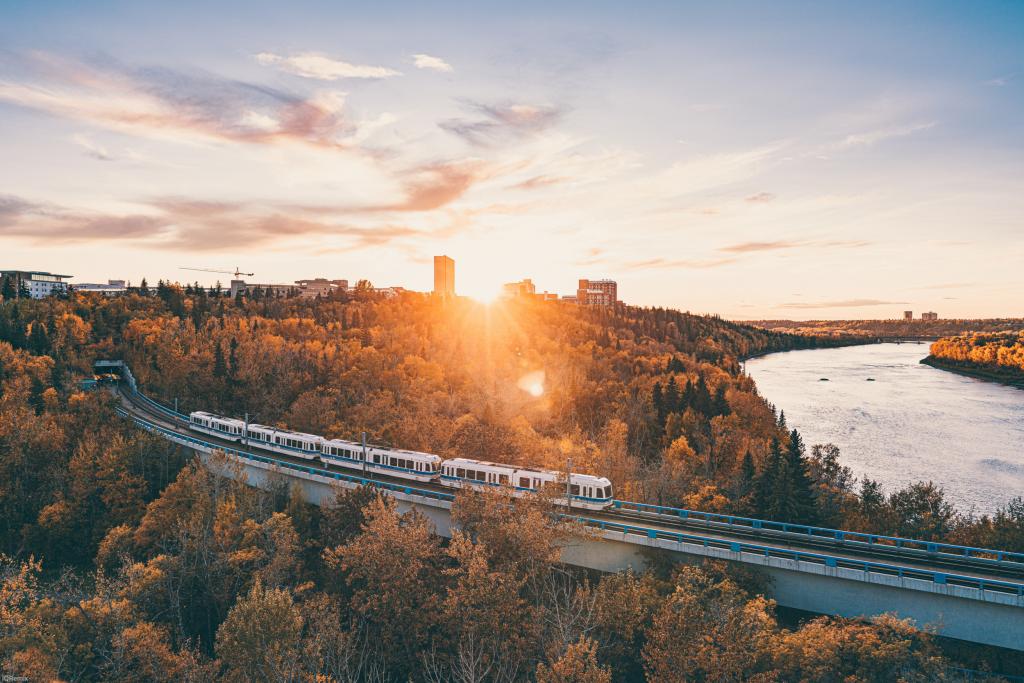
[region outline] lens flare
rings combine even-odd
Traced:
[[[540,397],[544,394],[545,386],[544,388],[545,374],[543,370],[539,370],[527,374],[520,378],[517,383],[518,387],[529,394],[534,397]]]

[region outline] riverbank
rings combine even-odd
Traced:
[[[943,359],[930,355],[919,361],[921,364],[962,375],[1024,389],[1024,372],[1017,371],[1011,368],[1002,369]]]

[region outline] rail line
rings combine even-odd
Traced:
[[[956,585],[1024,596],[1024,582],[1012,580],[1024,577],[1024,558],[1020,554],[988,549],[966,547],[761,520],[617,500],[611,509],[576,514],[569,509],[563,516],[600,530],[619,532],[629,536],[672,541],[681,545],[692,544],[769,557],[778,557],[830,567],[853,569],[870,573],[927,580],[940,585]],[[271,452],[206,435],[199,437],[186,426],[189,418],[139,393],[117,392],[123,401],[119,412],[135,421],[139,426],[203,448],[223,450],[228,455],[332,479],[449,502],[456,498],[449,488],[380,475],[362,476],[345,469]]]

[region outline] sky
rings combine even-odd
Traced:
[[[319,276],[429,291],[434,253],[455,258],[457,292],[485,298],[506,282],[531,277],[539,290],[574,294],[577,278],[614,278],[623,301],[747,319],[850,319],[899,317],[904,310],[936,311],[943,317],[1024,316],[1024,2],[989,2],[441,3],[399,2],[64,2],[0,0],[0,267],[72,273],[74,282],[161,280],[213,282],[218,276],[181,267],[252,271],[249,281],[278,283]]]

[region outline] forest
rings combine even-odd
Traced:
[[[954,659],[1003,671],[1021,662],[960,652],[894,615],[868,622],[827,618],[789,621],[764,597],[761,577],[713,564],[697,567],[652,566],[645,574],[590,575],[558,564],[559,548],[584,531],[556,522],[545,499],[513,504],[501,493],[460,495],[453,511],[462,533],[442,541],[423,516],[403,514],[369,489],[344,490],[324,509],[307,505],[284,482],[266,492],[224,477],[229,461],[203,467],[188,454],[117,419],[110,394],[78,388],[96,358],[124,358],[148,395],[188,410],[204,409],[331,437],[358,438],[425,451],[561,469],[570,457],[576,470],[609,476],[619,498],[1024,551],[1024,500],[981,518],[955,510],[929,481],[888,493],[872,480],[856,481],[831,444],[807,445],[743,372],[742,360],[760,353],[832,343],[664,309],[579,307],[555,302],[508,301],[492,305],[409,293],[386,299],[363,285],[323,300],[260,295],[230,298],[201,286],[160,283],[119,298],[76,294],[39,301],[5,294],[0,310],[0,655],[4,673],[36,680],[529,681],[961,681]]]
[[[934,366],[1005,382],[1024,386],[1024,333],[1007,333],[985,334],[979,333],[943,338],[933,343],[930,348],[930,354],[923,362]]]

